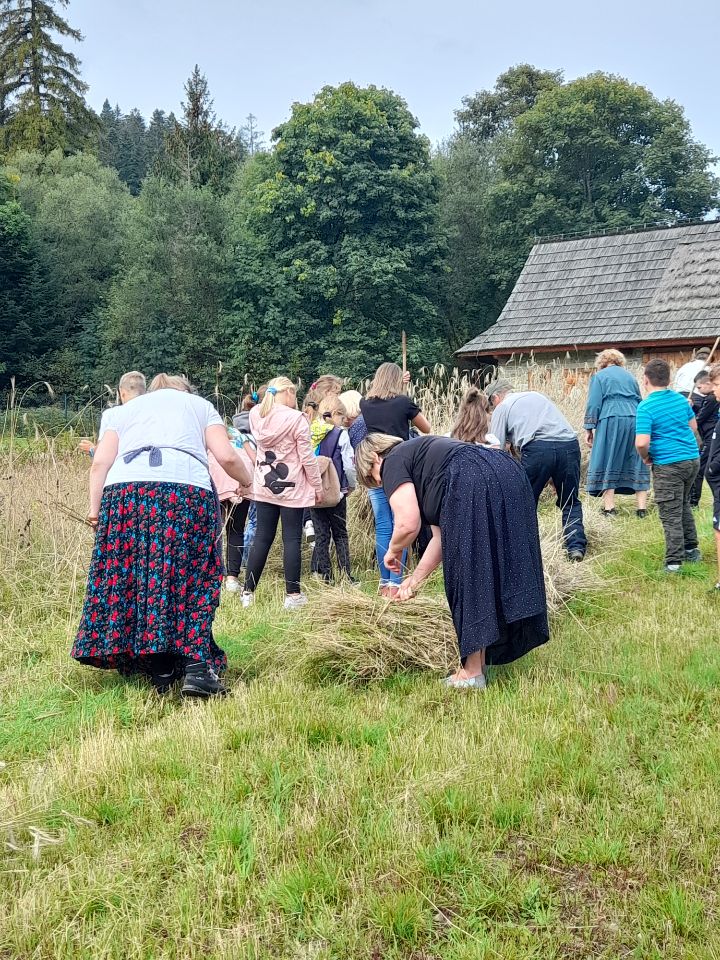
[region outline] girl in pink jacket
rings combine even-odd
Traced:
[[[250,412],[251,431],[257,447],[253,484],[253,498],[257,505],[257,529],[247,566],[242,604],[250,607],[277,531],[278,521],[282,522],[283,562],[286,587],[285,609],[296,609],[308,601],[300,591],[302,519],[304,509],[321,502],[322,488],[319,468],[311,446],[308,421],[297,408],[296,386],[286,376],[270,380],[262,403]]]

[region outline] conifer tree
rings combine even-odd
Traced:
[[[35,361],[47,346],[49,305],[41,277],[38,254],[32,235],[30,219],[16,200],[1,201],[0,196],[0,388],[4,388],[11,376],[33,375]]]
[[[176,120],[173,113],[166,115],[163,110],[155,109],[152,113],[145,138],[147,155],[148,171],[151,173],[164,155],[166,138],[174,128]]]
[[[196,65],[185,86],[186,100],[183,104],[183,120],[176,122],[165,143],[165,155],[160,167],[160,173],[171,182],[196,186],[209,186],[218,193],[227,189],[237,168],[243,157],[243,149],[239,143],[234,130],[228,130],[217,120],[207,80]]]
[[[57,147],[67,150],[81,147],[97,127],[97,119],[85,102],[84,97],[87,87],[79,77],[80,60],[60,44],[63,37],[79,42],[83,37],[54,8],[67,6],[69,0],[0,0],[0,111],[2,142],[6,149],[36,149],[47,152]]]
[[[119,135],[119,127],[121,116],[121,112],[118,104],[114,109],[110,104],[108,98],[104,102],[99,118],[100,122],[100,128],[98,140],[98,158],[104,165],[116,167]]]
[[[264,146],[263,141],[264,132],[259,130],[257,126],[257,117],[251,113],[246,118],[246,122],[241,129],[241,137],[246,149],[250,156],[254,156],[258,152],[262,150]]]
[[[120,134],[116,167],[121,180],[126,183],[133,195],[137,195],[148,170],[148,160],[146,138],[147,134],[145,120],[137,109],[132,109],[129,114],[123,117],[120,126]]]

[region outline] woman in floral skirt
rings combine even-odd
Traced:
[[[213,639],[212,624],[219,601],[222,577],[221,528],[217,499],[208,471],[208,449],[227,473],[243,485],[251,482],[251,475],[237,451],[231,446],[221,417],[209,402],[193,394],[186,379],[160,374],[151,383],[149,392],[118,409],[112,425],[97,446],[91,470],[88,522],[97,530],[82,617],[72,654],[79,662],[100,668],[148,674],[159,693],[168,692],[174,682],[184,676],[183,695],[207,697],[227,692],[217,675],[226,667],[226,656]]]

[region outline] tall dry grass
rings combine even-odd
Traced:
[[[92,541],[92,533],[77,520],[86,514],[88,458],[76,450],[79,434],[70,423],[57,437],[37,430],[29,439],[18,428],[25,414],[18,396],[6,414],[0,438],[0,596],[18,603],[33,580],[45,583],[53,603],[76,605]],[[557,403],[574,427],[581,432],[589,372],[569,371],[557,364],[541,365],[534,363],[499,371],[522,389],[539,389]],[[469,375],[439,367],[419,372],[411,391],[438,435],[450,431],[463,395],[470,384]],[[356,492],[349,500],[349,522],[353,561],[359,570],[373,570],[375,541],[372,512],[364,490]],[[543,535],[549,552],[558,531]],[[103,405],[100,397],[95,405]]]

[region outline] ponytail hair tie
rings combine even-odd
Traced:
[[[315,390],[317,386],[317,382],[313,382],[310,387],[310,390]]]
[[[251,393],[251,398],[254,403],[257,403],[259,399],[259,396],[256,390]]]
[[[274,396],[278,393],[277,388],[273,387],[268,387],[267,389],[267,393],[269,393],[273,396]]]

